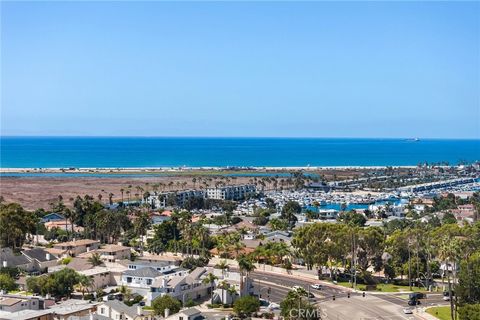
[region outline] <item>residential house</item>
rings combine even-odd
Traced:
[[[146,304],[151,306],[151,302],[156,298],[167,294],[183,302],[190,300],[188,299],[196,300],[208,296],[211,291],[210,284],[203,283],[203,280],[206,275],[206,268],[199,267],[189,273],[168,277],[159,277],[150,285],[150,290],[147,294],[147,299]]]
[[[119,245],[109,244],[103,247],[96,250],[100,255],[103,260],[110,262],[114,262],[120,260],[126,259],[130,259],[131,255],[131,249],[128,247],[123,246]]]
[[[16,254],[9,248],[0,248],[0,257],[1,267],[16,267],[23,270],[29,271],[33,271],[34,269],[33,264],[30,259],[28,259],[25,255],[21,254]]]
[[[148,319],[148,316],[144,314],[141,306],[135,305],[130,307],[121,302],[117,300],[110,300],[105,302],[104,302],[97,306],[97,313],[98,315],[107,317],[108,319],[117,320],[137,320]]]
[[[62,214],[58,213],[50,213],[41,218],[41,223],[44,223],[54,221],[61,221],[65,222],[66,219],[65,218]]]
[[[91,250],[98,249],[100,242],[96,240],[86,239],[82,239],[80,240],[76,240],[67,242],[59,243],[54,245],[54,249],[58,250],[58,251],[71,256],[75,256],[80,254]]]
[[[30,261],[34,270],[41,272],[44,272],[50,267],[57,265],[58,261],[58,257],[55,255],[50,253],[44,249],[39,247],[30,249],[24,250],[23,249],[22,254],[27,257]]]
[[[172,315],[168,315],[168,311],[165,315],[165,320],[197,320],[204,319],[204,318],[199,310],[195,308],[190,308],[179,311],[179,312]]]

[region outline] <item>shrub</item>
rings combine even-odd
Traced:
[[[181,302],[178,300],[168,295],[166,295],[157,298],[153,300],[152,305],[155,314],[163,316],[166,309],[169,309],[169,313],[172,314],[177,313],[181,308]]]

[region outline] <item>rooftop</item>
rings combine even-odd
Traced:
[[[162,275],[162,273],[151,267],[143,267],[145,268],[135,269],[131,269],[124,272],[124,275],[136,277],[140,277],[155,278]]]
[[[78,246],[82,246],[97,243],[100,241],[88,239],[80,239],[82,240],[77,240],[66,242],[55,244],[55,247],[62,246],[62,247],[67,246],[73,247]]]

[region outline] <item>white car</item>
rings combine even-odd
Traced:
[[[276,303],[271,302],[268,307],[269,310],[278,310],[280,309],[280,305]]]
[[[404,308],[403,310],[404,314],[413,314],[413,310],[410,308]]]
[[[313,284],[312,283],[311,288],[318,290],[321,290],[322,289],[322,285],[318,284]]]

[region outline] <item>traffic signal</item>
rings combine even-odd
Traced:
[[[362,296],[365,297],[365,292],[364,293],[363,291]]]
[[[269,287],[267,291],[269,295],[271,292],[271,288]]]
[[[347,298],[350,298],[350,292],[347,293]]]
[[[333,295],[333,300],[335,300],[335,295]]]

